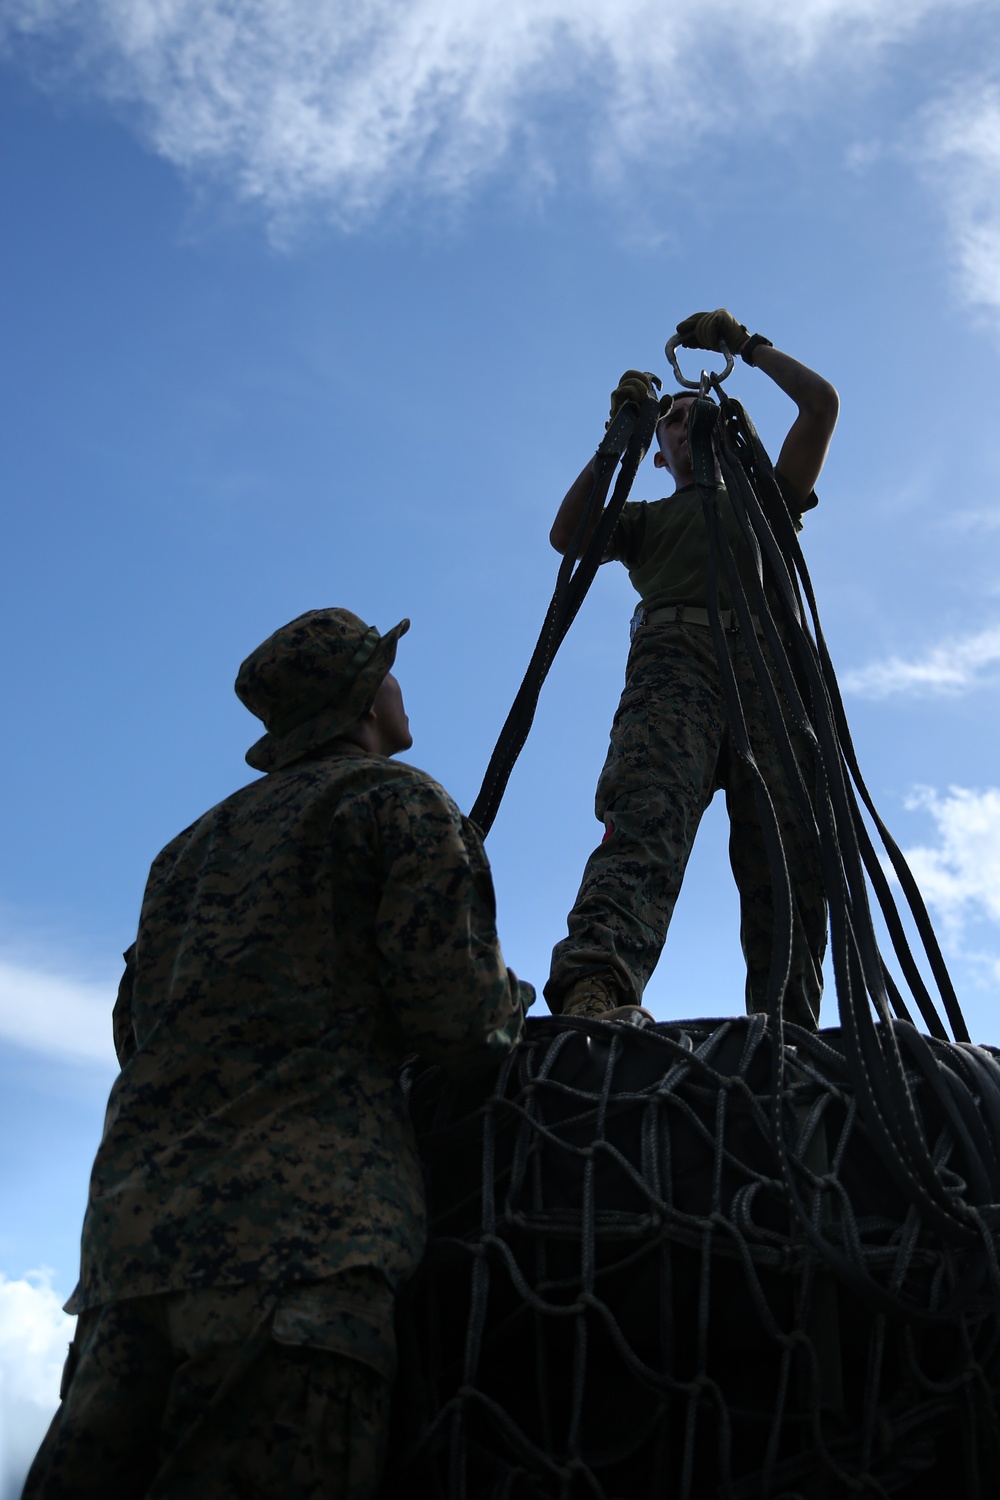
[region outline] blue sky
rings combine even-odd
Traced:
[[[1000,23],[988,0],[707,0],[682,12],[640,0],[624,12],[610,0],[372,0],[360,7],[333,0],[9,0],[0,19],[0,151],[5,541],[1,566],[7,722],[0,891],[0,1049],[4,1212],[0,1230],[0,1357],[7,1427],[0,1482],[10,1488],[54,1402],[88,1172],[114,1067],[108,1015],[151,858],[170,836],[251,776],[241,759],[256,730],[230,690],[240,659],[273,627],[308,607],[343,603],[381,627],[412,617],[397,663],[416,739],[411,755],[469,807],[538,632],[558,563],[546,539],[555,505],[602,434],[609,390],[626,366],[663,370],[662,344],[681,316],[719,303],[830,378],[842,393],[842,417],[803,539],[864,768],[880,809],[919,874],[975,1038],[1000,1044],[1000,777],[996,755],[1000,669],[1000,437],[995,420],[1000,314]],[[557,662],[489,843],[507,960],[539,987],[598,828],[591,801],[623,672],[632,595],[623,569],[604,568]],[[706,817],[665,952],[646,999],[660,1017],[738,1012],[744,987],[723,809]],[[793,410],[762,375],[740,366],[731,383],[775,453]],[[634,496],[663,493],[648,460]]]

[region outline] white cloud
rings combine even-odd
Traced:
[[[981,792],[954,786],[942,797],[932,788],[920,787],[906,800],[908,809],[927,809],[935,822],[939,838],[938,847],[919,846],[905,850],[905,856],[927,903],[937,911],[954,939],[966,921],[978,918],[1000,923],[1000,789],[990,788]]]
[[[101,95],[138,110],[144,132],[157,151],[186,172],[218,177],[280,226],[305,205],[318,204],[339,224],[354,224],[400,190],[457,194],[522,142],[545,177],[554,98],[573,113],[575,157],[607,169],[622,151],[646,152],[665,126],[683,125],[682,143],[708,129],[745,131],[755,120],[781,111],[813,108],[819,92],[853,79],[889,45],[912,37],[924,23],[987,0],[755,0],[706,0],[677,9],[656,0],[635,0],[626,13],[614,0],[365,0],[87,0],[6,0],[0,43],[51,81],[74,77]]]
[[[0,1038],[30,1049],[78,1062],[116,1065],[112,1036],[111,1014],[117,990],[116,983],[100,984],[53,973],[0,956]]]
[[[993,627],[979,633],[935,646],[922,657],[909,660],[895,657],[841,674],[841,686],[845,692],[878,700],[894,694],[907,694],[911,696],[955,696],[995,680],[995,669],[1000,663],[1000,627]]]
[[[47,1267],[26,1273],[23,1279],[11,1280],[0,1271],[0,1375],[5,1391],[14,1390],[24,1399],[49,1410],[57,1403],[62,1368],[68,1343],[72,1337],[76,1319],[63,1312],[60,1299],[52,1287],[52,1274]]]
[[[76,1321],[62,1311],[59,1298],[51,1287],[51,1274],[45,1269],[29,1273],[21,1280],[10,1280],[0,1272],[0,1497],[17,1496],[30,1462],[57,1405],[62,1367]]]
[[[961,293],[967,301],[1000,314],[1000,83],[994,78],[964,79],[960,86],[930,107],[924,116],[922,138],[918,153],[946,212],[957,266]]]

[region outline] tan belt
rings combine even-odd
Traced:
[[[639,628],[645,625],[655,625],[672,622],[709,627],[711,622],[709,612],[704,608],[688,606],[670,606],[648,611],[639,605],[631,621],[631,634],[633,638]],[[720,610],[720,619],[723,630],[728,631],[738,630],[739,626],[735,610]],[[756,615],[750,615],[754,631],[759,636],[764,635],[761,623]]]

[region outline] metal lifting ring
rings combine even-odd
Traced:
[[[674,334],[666,343],[664,351],[672,367],[679,384],[689,389],[696,390],[707,389],[709,384],[719,384],[727,379],[734,369],[734,357],[726,345],[720,341],[720,352],[724,354],[727,362],[725,369],[722,373],[701,371],[701,380],[692,381],[685,378],[681,372],[676,355],[676,351],[681,342],[681,334]]]

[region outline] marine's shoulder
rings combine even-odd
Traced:
[[[359,750],[349,756],[332,755],[318,758],[304,766],[300,772],[304,793],[315,795],[331,794],[343,798],[367,798],[384,801],[397,799],[403,802],[430,799],[443,800],[453,806],[452,800],[440,783],[424,770],[407,762]]]
[[[373,785],[384,796],[398,798],[402,804],[416,803],[425,804],[430,801],[443,803],[457,812],[457,808],[451,796],[437,780],[424,770],[407,762],[377,757],[372,758],[381,760],[381,765],[374,778]]]
[[[171,839],[157,854],[153,867],[171,864],[185,848],[248,819],[265,823],[280,811],[317,809],[317,805],[356,807],[364,801],[376,806],[395,803],[407,808],[432,801],[443,805],[460,817],[456,806],[444,788],[428,772],[407,763],[359,750],[354,753],[324,755],[257,777],[205,811]]]
[[[633,525],[646,514],[651,502],[645,499],[629,500],[623,505],[618,523],[626,526]]]

